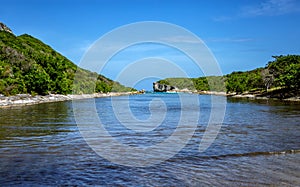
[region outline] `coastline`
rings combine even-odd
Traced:
[[[137,91],[135,92],[116,92],[104,93],[84,94],[76,95],[70,94],[66,95],[58,94],[51,94],[43,96],[39,95],[33,96],[29,94],[19,94],[12,96],[6,96],[0,95],[0,108],[7,108],[21,106],[36,105],[34,104],[47,103],[65,101],[84,99],[94,98],[111,97],[142,94],[145,92]],[[184,91],[178,91],[177,93],[181,92],[194,94],[205,95],[211,95],[224,96],[234,98],[260,99],[266,100],[271,99],[286,102],[300,102],[300,96],[296,96],[282,99],[276,97],[272,97],[269,95],[264,95],[264,96],[257,94],[244,93],[242,94],[230,93],[211,91],[194,91],[196,92],[188,91],[190,92]]]
[[[300,97],[298,96],[286,98],[282,98],[282,99],[276,97],[262,96],[258,95],[246,94],[238,94],[236,95],[228,95],[227,97],[237,98],[241,98],[256,99],[260,99],[267,100],[269,99],[281,101],[286,102],[284,101],[291,102],[300,102]]]
[[[246,92],[241,94],[231,93],[222,92],[212,91],[196,91],[192,93],[203,95],[210,95],[225,96],[231,98],[242,98],[253,99],[266,100],[270,99],[275,100],[286,102],[300,102],[300,96],[294,96],[285,98],[281,98],[274,96],[272,96],[272,93],[267,94],[263,95],[260,93],[252,93]]]
[[[294,96],[285,98],[281,98],[274,96],[271,95],[271,93],[263,95],[261,94],[254,94],[246,92],[241,94],[231,93],[220,92],[210,91],[198,91],[200,92],[195,92],[199,94],[210,95],[216,95],[229,97],[234,98],[242,98],[266,100],[270,99],[275,100],[281,101],[286,102],[284,101],[291,102],[300,102],[300,96]]]
[[[111,97],[121,96],[132,95],[141,94],[141,92],[136,91],[138,92],[120,92],[100,93],[88,94],[74,95],[70,94],[66,95],[58,94],[51,94],[43,96],[39,95],[33,96],[29,94],[19,94],[12,96],[6,96],[0,95],[0,108],[7,108],[21,106],[36,105],[34,104],[47,103],[65,101],[75,100],[92,98]]]

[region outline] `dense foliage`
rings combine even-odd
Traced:
[[[206,76],[208,77],[204,77],[194,78],[192,79],[195,86],[196,90],[207,91],[215,91],[224,92],[225,90],[225,82],[224,77],[220,76]]]
[[[273,78],[274,86],[280,86],[293,90],[298,90],[300,87],[300,55],[289,55],[285,56],[273,56],[274,59],[275,57],[275,61],[269,62],[267,66],[267,68],[271,77]]]
[[[230,74],[223,76],[213,76],[194,78],[169,78],[158,81],[159,83],[164,84],[168,84],[176,87],[180,89],[186,88],[190,90],[207,91],[225,91],[225,86],[227,92],[242,93],[248,91],[254,91],[262,92],[267,91],[271,88],[278,88],[286,91],[293,92],[299,92],[300,84],[300,55],[288,55],[284,56],[272,56],[275,60],[268,63],[266,67],[244,72],[233,72]]]
[[[184,89],[195,90],[194,85],[191,79],[187,78],[168,78],[166,79],[165,79],[158,81],[158,83],[167,85],[171,85],[177,87],[179,89]]]
[[[219,76],[207,76],[209,77],[190,78],[168,78],[161,80],[158,81],[158,83],[162,84],[171,85],[176,87],[179,89],[186,89],[194,91],[198,90],[205,91],[225,91],[224,78]]]
[[[276,60],[268,62],[265,68],[259,68],[251,71],[243,72],[234,72],[226,76],[226,87],[228,92],[234,92],[241,93],[245,91],[260,90],[264,90],[266,91],[271,88],[277,88],[286,90],[290,92],[294,91],[298,92],[300,87],[300,55],[288,55],[284,56],[280,56],[272,56]]]
[[[0,31],[0,94],[8,95],[12,95],[20,93],[41,94],[41,95],[51,93],[65,94],[78,93],[110,92],[111,91],[128,91],[132,88],[127,88],[105,77],[78,67],[69,60],[39,40],[29,35],[25,34],[18,37],[8,32]],[[76,84],[72,84],[75,76],[81,77],[79,78]]]
[[[264,88],[264,84],[263,80],[262,73],[263,68],[259,68],[251,71],[241,72],[234,72],[225,76],[226,80],[226,88],[227,92],[231,92],[242,93],[246,91],[257,90],[263,89]]]

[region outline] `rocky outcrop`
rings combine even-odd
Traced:
[[[176,87],[168,85],[162,84],[155,82],[153,84],[153,88],[154,92],[165,92],[178,90]]]
[[[12,30],[4,24],[0,22],[0,31],[5,31],[13,34]]]

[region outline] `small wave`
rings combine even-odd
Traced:
[[[264,151],[257,152],[239,153],[226,154],[216,155],[194,155],[192,156],[178,155],[175,157],[168,160],[170,162],[177,162],[178,159],[182,160],[208,160],[213,159],[217,160],[227,158],[247,157],[263,156],[282,155],[292,154],[296,154],[300,153],[300,150],[296,150],[292,149],[291,150],[277,151],[268,151],[262,152]],[[199,154],[201,154],[200,152]]]
[[[295,150],[291,149],[291,150],[278,151],[274,151],[262,152],[264,151],[257,152],[241,153],[228,154],[222,155],[212,156],[208,156],[205,158],[221,159],[219,158],[230,157],[245,157],[267,155],[278,155],[291,154],[295,154],[300,153],[300,150]]]

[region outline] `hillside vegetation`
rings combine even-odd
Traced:
[[[132,89],[123,86],[101,75],[79,68],[69,60],[39,40],[27,34],[16,36],[10,32],[0,31],[0,94],[9,95],[13,95],[22,93],[37,94],[43,95],[51,93],[64,94],[81,93],[109,92],[114,91],[131,91]],[[73,84],[75,73],[78,73],[80,80]]]
[[[287,92],[297,94],[299,93],[300,83],[300,55],[288,55],[284,56],[273,56],[274,60],[270,62],[263,68],[258,68],[250,71],[242,72],[233,72],[230,74],[222,76],[214,76],[194,78],[168,78],[157,82],[164,84],[168,84],[176,87],[180,89],[186,88],[190,90],[205,91],[225,91],[228,93],[232,93],[255,92],[264,93],[274,89],[279,90],[283,92]]]
[[[218,76],[207,76],[209,77],[190,78],[168,78],[161,80],[158,81],[158,83],[167,85],[171,85],[176,87],[179,89],[187,89],[193,91],[197,90],[200,91],[220,91],[220,92],[225,90],[224,79],[224,77]]]

